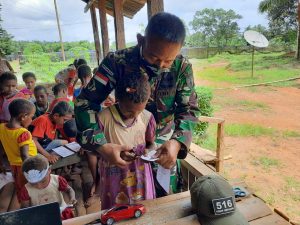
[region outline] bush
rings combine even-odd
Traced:
[[[197,87],[196,90],[198,97],[198,105],[200,109],[200,115],[203,116],[212,116],[213,110],[213,106],[212,108],[211,101],[213,96],[212,91],[210,88],[206,87]],[[197,124],[194,130],[194,135],[201,136],[203,136],[205,133],[208,127],[208,123],[206,122],[201,122]]]

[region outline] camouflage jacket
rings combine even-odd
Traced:
[[[100,105],[114,88],[116,84],[129,70],[138,68],[147,73],[151,87],[151,96],[146,107],[154,116],[157,124],[156,139],[156,143],[162,143],[167,140],[171,139],[175,139],[180,142],[182,147],[178,154],[178,158],[184,158],[190,146],[192,138],[192,129],[195,123],[199,114],[199,109],[197,105],[197,96],[194,89],[194,82],[192,68],[191,64],[181,55],[177,56],[168,72],[156,73],[152,71],[141,56],[139,46],[130,48],[111,53],[106,56],[100,65],[97,72],[89,83],[87,87],[82,90],[75,103],[75,115],[77,126],[79,133],[77,139],[80,144],[85,148],[92,151],[98,146],[106,143],[104,135],[98,130],[97,117],[97,112],[101,110]]]

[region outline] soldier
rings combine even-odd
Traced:
[[[185,36],[185,28],[183,23],[177,16],[164,12],[154,15],[150,20],[145,31],[145,36],[137,35],[137,46],[109,53],[104,59],[90,82],[81,92],[75,103],[75,111],[77,126],[80,132],[78,136],[78,141],[85,149],[97,152],[112,164],[123,167],[129,164],[121,158],[121,152],[127,153],[130,150],[128,146],[124,146],[107,143],[104,137],[104,134],[98,131],[96,115],[100,109],[100,105],[115,87],[118,82],[122,82],[122,77],[127,71],[139,69],[143,70],[147,73],[151,87],[151,96],[145,108],[153,114],[157,123],[156,142],[162,145],[158,149],[159,164],[165,168],[170,168],[174,166],[177,158],[181,159],[186,157],[192,138],[192,128],[196,121],[199,111],[197,104],[197,98],[194,87],[194,80],[191,64],[179,53],[184,42]]]

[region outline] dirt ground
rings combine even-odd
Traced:
[[[266,201],[271,206],[278,209],[286,214],[294,221],[300,222],[300,137],[291,137],[292,135],[285,136],[277,134],[272,136],[244,137],[235,137],[225,136],[226,155],[232,155],[232,159],[226,161],[224,174],[228,179],[235,180],[243,180],[253,189],[255,193]],[[280,132],[288,130],[300,133],[300,80],[295,83],[295,87],[268,87],[264,86],[260,87],[234,89],[214,90],[214,94],[213,105],[217,106],[217,110],[213,116],[221,117],[226,120],[225,125],[234,123],[241,124],[249,124],[258,125],[267,128],[272,128]],[[256,107],[248,108],[238,104],[244,101],[259,103],[261,107]],[[209,81],[196,80],[196,85],[210,85]],[[226,84],[222,87],[227,87],[232,85]]]

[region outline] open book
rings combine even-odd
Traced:
[[[69,143],[65,145],[52,149],[55,153],[62,157],[66,157],[74,154],[78,152],[80,149],[81,148],[79,144],[75,142],[70,142],[72,143]]]

